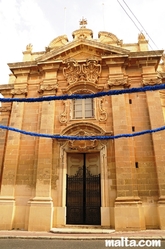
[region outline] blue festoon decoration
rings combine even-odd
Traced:
[[[111,139],[128,138],[143,135],[147,134],[161,131],[165,130],[165,126],[160,127],[155,129],[149,130],[145,130],[140,132],[136,132],[132,134],[122,134],[111,136],[69,136],[57,135],[43,134],[31,132],[29,132],[22,130],[11,127],[0,125],[0,129],[3,129],[12,131],[20,133],[26,135],[37,137],[42,137],[56,139],[60,139],[77,140],[107,140]]]
[[[117,95],[129,93],[135,93],[139,92],[152,91],[165,89],[165,84],[161,84],[159,85],[151,86],[147,86],[143,87],[126,89],[118,90],[112,90],[105,92],[101,92],[90,94],[75,94],[69,95],[53,96],[34,98],[0,98],[0,102],[37,102],[48,101],[59,100],[76,99],[80,99],[93,98],[107,96]]]
[[[100,92],[92,94],[82,94],[84,95],[76,94],[71,95],[53,96],[37,98],[0,98],[0,102],[36,102],[49,101],[58,100],[75,99],[96,98],[96,97],[109,96],[123,94],[129,93],[133,93],[149,91],[161,90],[165,89],[165,84],[162,84],[153,86],[148,86],[137,88],[126,89],[120,90],[112,90],[105,92]],[[67,136],[59,135],[43,134],[25,131],[11,127],[0,125],[0,129],[3,129],[12,131],[20,133],[26,135],[38,137],[42,137],[55,139],[59,139],[80,140],[104,140],[111,139],[126,138],[138,136],[147,134],[161,131],[165,130],[165,126],[164,126],[150,130],[145,130],[140,132],[136,132],[132,134],[122,134],[111,136],[87,136],[89,137],[83,136],[85,137],[79,136]]]

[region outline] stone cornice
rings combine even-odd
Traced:
[[[11,94],[11,90],[15,89],[14,88],[14,84],[2,84],[4,85],[0,85],[0,92],[3,96],[7,96],[5,95],[10,96]]]
[[[36,61],[29,61],[25,62],[20,62],[12,63],[8,63],[9,68],[12,70],[13,69],[15,69],[20,68],[18,69],[23,68],[28,68],[33,66],[37,66],[37,65]]]
[[[0,91],[6,90],[4,91],[9,90],[10,90],[14,88],[14,84],[4,84],[0,85]]]
[[[163,51],[164,50],[155,50],[153,51],[146,51],[134,52],[130,52],[129,57],[130,58],[144,58],[148,57],[146,58],[151,57],[162,57]]]
[[[101,43],[96,41],[90,40],[76,40],[71,42],[66,45],[65,45],[61,48],[57,48],[45,54],[44,55],[37,58],[36,57],[36,61],[43,61],[48,60],[53,57],[70,50],[79,46],[84,46],[96,48],[105,51],[120,54],[129,54],[130,52],[131,51],[118,47]]]

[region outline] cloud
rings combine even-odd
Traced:
[[[54,31],[50,23],[46,19],[42,10],[37,3],[36,0],[0,0],[0,38],[1,36],[0,43],[0,63],[1,73],[0,84],[4,84],[8,82],[8,75],[10,72],[7,65],[8,62],[13,62],[22,61],[22,51],[24,51],[28,43],[32,43],[34,50],[39,51],[44,49],[54,37]]]
[[[0,0],[0,69],[1,75],[0,80],[0,84],[8,82],[8,74],[9,72],[7,64],[9,62],[13,62],[22,61],[22,53],[25,49],[27,44],[31,43],[33,46],[33,51],[41,51],[56,37],[64,34],[65,30],[70,42],[72,39],[72,32],[79,28],[79,20],[83,17],[87,19],[88,23],[87,28],[92,29],[94,34],[94,38],[98,38],[98,32],[103,30],[114,34],[125,43],[136,43],[138,39],[139,30],[138,30],[119,4],[117,0],[64,0]],[[124,0],[128,5],[145,28],[149,35],[160,49],[165,45],[165,36],[162,27],[165,27],[164,4],[164,0],[159,0],[159,5],[157,0]],[[126,8],[124,1],[120,0],[118,1]],[[65,23],[65,12],[66,14],[66,26]],[[64,10],[66,6],[66,13]],[[149,39],[146,34],[145,33],[147,39]],[[156,50],[155,46],[152,47]]]

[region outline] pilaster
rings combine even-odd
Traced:
[[[52,139],[46,138],[39,138],[38,152],[37,175],[36,184],[36,188],[35,197],[29,202],[30,208],[29,217],[29,221],[28,230],[33,231],[31,230],[49,231],[52,225],[53,209],[53,205],[51,195],[51,187],[52,165]],[[54,102],[53,101],[49,102],[42,102],[41,117],[40,129],[40,133],[50,134],[54,134]]]
[[[12,226],[15,208],[15,184],[18,164],[19,154],[20,144],[21,134],[9,130],[7,138],[6,149],[4,159],[3,171],[2,180],[1,190],[0,203],[0,229],[12,229]],[[24,103],[19,103],[13,102],[12,107],[11,117],[10,119],[9,126],[14,127],[18,129],[22,128],[23,115],[24,109]],[[22,97],[24,96],[20,95],[18,96]]]
[[[115,203],[115,230],[137,230],[144,229],[144,217],[142,211],[140,198],[138,196],[137,186],[135,176],[135,162],[133,138],[120,138],[114,140],[115,154],[116,173],[117,191],[117,197]],[[114,135],[127,133],[128,134],[132,133],[130,115],[129,111],[127,107],[128,100],[128,96],[123,94],[118,96],[112,96],[112,104]]]
[[[164,165],[165,159],[165,141],[164,137],[165,133],[164,131],[159,131],[161,132],[152,133],[154,152],[156,169],[157,171],[157,175],[159,190],[159,195],[158,210],[160,226],[161,229],[165,229],[165,179],[165,163]],[[164,121],[163,112],[161,104],[160,95],[159,91],[148,91],[146,93],[148,105],[151,129],[159,128],[160,127],[164,125]]]

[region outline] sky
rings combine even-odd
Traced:
[[[33,52],[44,51],[51,41],[58,36],[66,34],[69,40],[72,41],[72,31],[79,29],[79,21],[84,17],[88,23],[87,28],[92,29],[94,34],[94,38],[98,38],[99,31],[107,31],[114,34],[125,43],[136,43],[138,39],[138,33],[143,32],[150,44],[149,48],[153,50],[165,49],[165,34],[164,30],[165,26],[165,0],[0,0],[0,84],[7,84],[8,82],[10,70],[9,69],[7,63],[17,62],[21,62],[23,57],[22,52],[26,50],[26,45],[30,43],[33,45]]]

